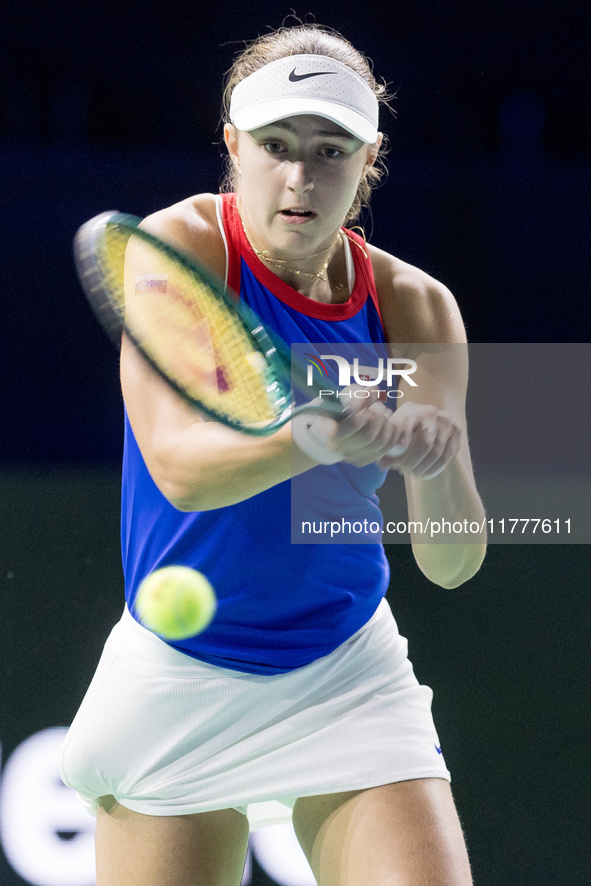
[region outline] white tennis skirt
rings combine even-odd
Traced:
[[[372,787],[388,783],[427,777],[449,778],[431,713],[432,691],[418,683],[407,655],[407,642],[399,633],[388,603],[384,599],[369,622],[332,653],[302,668],[278,675],[252,675],[203,663],[172,648],[136,622],[127,610],[108,638],[95,675],[63,743],[61,767],[63,782],[75,790],[93,814],[100,796],[112,795],[126,808],[149,815],[183,815],[233,807],[248,816],[251,828],[289,821],[296,798]]]

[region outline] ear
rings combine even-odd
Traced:
[[[365,165],[364,170],[365,171],[372,166],[375,162],[377,158],[379,151],[381,145],[383,140],[383,133],[380,132],[377,139],[375,143],[371,145],[368,145],[368,149],[367,160]]]
[[[224,127],[224,138],[228,151],[230,157],[236,169],[240,174],[240,168],[238,142],[238,131],[234,125],[228,122]]]

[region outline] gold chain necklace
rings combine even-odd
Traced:
[[[289,267],[286,260],[275,259],[270,256],[267,250],[261,250],[256,247],[250,238],[246,231],[241,214],[240,218],[244,233],[248,242],[258,258],[267,263],[281,266],[287,271],[296,275],[314,279],[317,278],[329,283],[328,277],[324,275],[334,255],[330,254],[320,271],[316,273],[307,272]],[[323,253],[328,250],[332,250],[340,238],[340,230],[333,243],[328,247],[301,259],[303,261],[307,260]]]

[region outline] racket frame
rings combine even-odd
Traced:
[[[117,349],[121,348],[121,340],[123,332],[154,371],[186,402],[212,420],[220,422],[241,432],[256,436],[270,436],[297,415],[304,412],[326,415],[340,421],[346,416],[346,409],[339,399],[337,389],[328,394],[326,384],[321,388],[315,381],[310,385],[306,370],[277,336],[270,333],[252,309],[234,299],[212,271],[139,226],[142,219],[133,215],[112,210],[101,213],[83,224],[75,235],[73,247],[76,270],[87,299],[97,319]],[[261,354],[274,377],[271,387],[285,381],[285,394],[280,392],[274,402],[269,398],[273,410],[279,413],[277,418],[265,424],[248,424],[217,411],[188,393],[185,388],[168,375],[127,326],[121,307],[104,282],[104,275],[101,269],[104,232],[109,225],[115,225],[146,243],[190,274],[203,281],[230,314],[235,316],[253,347]],[[322,402],[314,405],[306,404],[294,406],[292,396],[288,396],[294,385],[308,397],[319,398],[322,390]],[[280,403],[283,398],[287,404],[283,410],[276,409],[274,403]]]

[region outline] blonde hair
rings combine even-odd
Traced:
[[[348,66],[369,85],[380,104],[389,106],[390,97],[386,84],[377,80],[373,73],[369,60],[338,32],[320,25],[303,23],[296,26],[279,28],[254,40],[238,55],[226,76],[223,98],[223,123],[230,122],[229,111],[232,92],[236,85],[255,71],[274,61],[291,55],[316,54],[331,57]],[[357,192],[344,222],[350,223],[356,220],[363,208],[368,207],[372,191],[379,183],[386,172],[384,157],[387,152],[387,139],[384,137],[374,164],[365,171],[360,180]],[[227,159],[225,174],[221,184],[221,191],[237,191],[239,180],[233,164]]]

